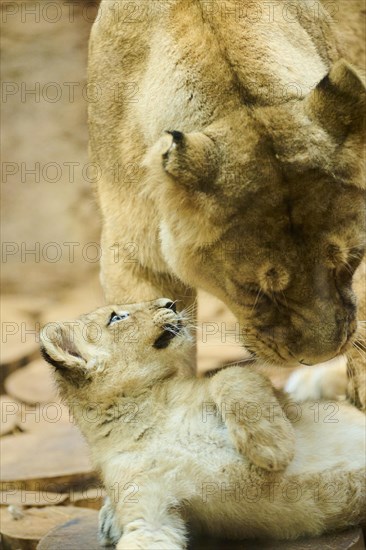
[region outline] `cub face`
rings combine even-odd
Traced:
[[[183,133],[176,131],[168,132],[147,155],[145,163],[159,199],[157,203],[163,220],[160,228],[163,254],[172,271],[187,284],[203,288],[221,298],[236,315],[241,325],[243,342],[250,351],[273,364],[288,365],[320,363],[346,351],[356,330],[356,300],[352,290],[353,274],[364,256],[365,220],[366,212],[363,155],[366,97],[364,84],[350,66],[341,60],[307,97],[278,106],[243,109],[209,126],[202,132]]]
[[[160,379],[177,373],[182,364],[188,364],[192,360],[192,339],[187,327],[187,318],[177,312],[175,303],[163,298],[155,301],[135,304],[105,306],[72,322],[50,323],[41,330],[41,349],[43,358],[56,368],[56,375],[61,389],[65,391],[83,388],[96,398],[106,393],[121,392],[138,389]]]

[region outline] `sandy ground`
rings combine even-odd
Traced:
[[[3,82],[2,113],[2,203],[1,207],[3,252],[2,285],[4,292],[44,295],[51,292],[58,293],[67,287],[80,283],[91,273],[97,270],[97,246],[92,244],[99,241],[99,219],[91,189],[91,176],[88,171],[86,77],[87,43],[91,24],[96,8],[86,2],[68,4],[61,0],[54,2],[37,2],[29,0],[17,3],[1,4],[4,25],[2,31],[2,78]],[[18,11],[13,15],[10,10],[17,7]]]

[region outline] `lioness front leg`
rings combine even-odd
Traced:
[[[177,301],[177,307],[181,310],[193,305],[196,300],[196,293],[195,289],[188,287],[167,270],[166,272],[157,271],[142,265],[139,256],[139,247],[137,243],[131,242],[123,243],[118,235],[111,232],[105,227],[102,236],[102,252],[100,278],[106,300],[110,304],[141,302],[153,300],[163,297]]]
[[[238,450],[248,458],[254,464],[265,469],[274,471],[284,469],[291,461],[294,455],[295,437],[293,428],[276,397],[269,381],[250,367],[231,367],[220,371],[211,379],[210,386],[211,394],[221,413],[223,419],[226,424],[233,442]]]

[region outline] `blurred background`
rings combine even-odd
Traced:
[[[100,219],[93,193],[93,171],[88,161],[87,106],[93,95],[86,82],[87,47],[90,28],[97,13],[98,1],[82,0],[26,1],[3,1],[0,6],[2,19],[1,55],[2,96],[1,101],[1,225],[2,247],[1,290],[1,368],[0,373],[1,401],[1,529],[4,548],[36,548],[38,541],[54,527],[73,517],[93,517],[102,500],[102,492],[90,467],[87,449],[54,391],[48,368],[39,357],[38,328],[47,322],[73,318],[102,304],[104,300],[98,277]],[[200,338],[198,368],[202,371],[245,357],[245,353],[240,347],[233,317],[219,301],[201,292],[199,298],[199,325],[205,326],[205,338]],[[340,43],[348,59],[361,69],[365,69],[365,26],[366,6],[364,0],[336,0],[323,3],[331,5],[338,30]],[[287,374],[277,373],[273,380],[280,386]]]

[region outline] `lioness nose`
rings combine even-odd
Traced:
[[[349,339],[347,332],[344,332],[343,338],[339,338],[333,341],[326,342],[320,341],[307,342],[296,350],[291,350],[291,354],[298,359],[299,363],[306,366],[311,366],[320,363],[326,362],[334,358],[343,352],[346,345]]]

